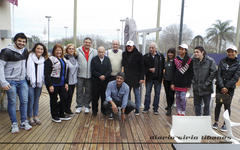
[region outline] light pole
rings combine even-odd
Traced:
[[[49,49],[49,45],[50,31],[50,20],[51,16],[46,16],[44,17],[48,19],[48,51]]]
[[[121,35],[122,33],[121,38],[122,50],[124,49],[124,30],[123,25],[126,20],[124,19],[119,20],[122,22],[122,31]]]
[[[120,29],[116,29],[117,33],[117,39],[119,42],[119,35]]]
[[[65,39],[67,39],[67,31],[68,27],[66,26],[64,26],[65,30]]]
[[[182,0],[181,14],[180,22],[180,26],[179,39],[179,46],[182,42],[182,35],[183,23],[184,9],[184,0]]]

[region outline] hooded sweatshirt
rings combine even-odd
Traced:
[[[27,55],[28,57],[28,51],[26,48],[20,49],[16,49],[14,46],[14,44],[10,44],[5,48],[1,50],[0,55],[0,83],[1,87],[4,87],[10,84],[8,82],[7,80],[20,81],[25,79],[26,75],[26,64],[25,66]]]

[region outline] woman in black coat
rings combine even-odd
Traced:
[[[141,104],[140,95],[140,83],[143,83],[144,81],[144,66],[143,57],[142,55],[137,49],[134,45],[133,41],[128,41],[126,45],[126,49],[122,56],[122,65],[126,78],[125,82],[128,84],[130,91],[131,94],[131,91],[132,87],[134,91],[136,108],[135,113],[137,115],[139,115],[139,109]],[[129,99],[131,99],[131,95],[130,93],[129,95]]]
[[[232,46],[226,49],[227,53],[227,57],[223,58],[220,62],[219,66],[218,67],[217,77],[216,86],[216,91],[217,95],[219,93],[226,94],[230,95],[231,99],[232,100],[234,93],[235,87],[236,89],[236,84],[239,79],[240,75],[240,63],[238,59],[237,58],[237,48],[234,46]],[[213,128],[216,129],[218,128],[218,122],[221,109],[222,105],[222,103],[217,103],[216,101],[215,112],[215,123],[213,124]],[[225,111],[227,108],[228,110],[230,115],[231,109],[231,102],[228,104],[224,104]],[[222,131],[226,131],[226,128],[225,123],[224,123],[220,130]]]

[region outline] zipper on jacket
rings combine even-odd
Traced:
[[[11,77],[14,71],[14,68],[13,68],[10,74]]]

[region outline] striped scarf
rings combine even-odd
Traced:
[[[174,61],[175,64],[177,69],[178,69],[180,73],[184,74],[188,69],[189,68],[189,64],[190,64],[192,59],[190,57],[187,62],[183,67],[182,64],[182,60],[180,60],[177,58],[175,58]]]

